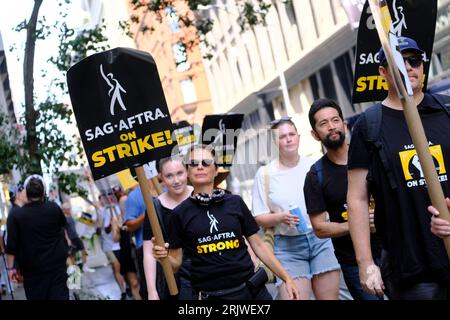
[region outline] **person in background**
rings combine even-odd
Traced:
[[[79,251],[81,254],[81,266],[79,266],[82,270],[82,264],[86,263],[87,253],[85,249],[84,245],[82,241],[78,235],[75,226],[75,222],[72,216],[72,210],[70,202],[64,202],[61,207],[62,210],[66,218],[67,224],[67,233],[69,240],[70,238],[71,246],[69,252],[69,264],[76,265],[76,255]]]
[[[126,216],[125,223],[129,232],[133,232],[134,234],[136,249],[136,255],[139,277],[140,295],[143,300],[147,300],[148,296],[147,288],[144,269],[143,260],[143,226],[146,208],[140,187],[136,186],[128,195],[128,199],[126,200],[125,207]],[[156,191],[151,187],[152,196],[157,196]],[[130,170],[133,176],[136,176],[134,170]],[[149,185],[152,186],[151,179],[149,179]]]
[[[26,180],[24,184],[28,201],[25,205],[9,216],[7,224],[8,230],[8,238],[6,247],[8,275],[12,281],[18,281],[20,273],[23,277],[24,288],[27,300],[69,300],[69,294],[67,286],[66,264],[68,249],[68,245],[65,239],[66,218],[58,205],[46,200],[45,184],[42,177],[38,175],[31,175]],[[17,258],[19,263],[20,271],[14,268],[14,262]]]
[[[358,272],[358,268],[351,238],[349,234],[347,211],[347,161],[348,145],[345,140],[347,131],[341,108],[336,102],[330,99],[324,98],[313,101],[309,113],[309,118],[312,130],[311,135],[325,146],[327,151],[311,168],[306,177],[304,188],[305,199],[307,208],[315,234],[320,238],[331,238],[334,246],[336,258],[340,264],[344,279],[351,296],[356,300],[379,300],[377,296],[364,292],[361,286]],[[379,259],[381,250],[378,237],[372,232],[371,237],[374,256]],[[374,232],[374,224],[371,228]]]
[[[134,246],[132,242],[131,235],[127,230],[126,224],[122,224],[120,231],[120,272],[124,277],[127,282],[130,289],[131,295],[134,300],[142,300],[139,291],[139,281],[136,267],[135,262],[133,256],[135,254],[135,250]],[[121,215],[122,221],[125,221],[126,215],[126,211],[125,206],[128,196],[126,192],[122,190],[123,189],[119,186],[112,189],[117,200]]]
[[[111,195],[102,194],[100,198],[101,207],[99,211],[99,226],[101,227],[102,249],[111,265],[114,277],[121,291],[121,300],[126,300],[126,294],[125,281],[120,272],[120,245],[119,240],[120,232],[116,214],[120,214],[119,207],[110,200]]]
[[[317,300],[337,300],[339,294],[340,266],[335,256],[331,239],[319,239],[313,231],[306,208],[303,188],[306,175],[314,161],[310,158],[299,155],[299,147],[300,137],[296,127],[289,116],[272,121],[270,128],[273,134],[274,141],[279,150],[279,159],[275,159],[267,165],[258,169],[253,187],[253,214],[258,224],[265,228],[275,227],[274,250],[275,255],[289,274],[293,278],[301,300],[308,300],[312,291]],[[278,278],[277,283],[281,300],[287,299],[286,290]]]

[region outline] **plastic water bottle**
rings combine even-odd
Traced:
[[[289,207],[289,210],[291,214],[295,215],[299,218],[299,222],[297,226],[298,231],[301,233],[306,233],[308,230],[308,226],[306,221],[301,212],[300,208],[297,206],[293,204],[292,203]]]

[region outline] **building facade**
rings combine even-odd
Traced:
[[[236,157],[237,162],[232,168],[231,178],[235,185],[239,180],[240,192],[248,202],[250,198],[251,188],[256,171],[258,167],[273,158],[274,154],[263,149],[271,143],[260,142],[268,139],[266,131],[268,123],[273,119],[285,115],[292,116],[300,132],[300,154],[317,158],[322,155],[322,146],[311,137],[308,114],[311,103],[317,98],[326,97],[336,100],[340,105],[346,118],[363,111],[369,104],[351,104],[357,33],[347,15],[341,0],[271,0],[271,6],[266,17],[266,25],[260,25],[242,30],[237,22],[239,15],[237,0],[217,0],[213,5],[206,8],[207,14],[214,22],[214,29],[208,34],[207,41],[213,45],[214,49],[203,47],[213,58],[204,62],[210,86],[215,113],[240,112],[245,114],[244,129],[253,129],[252,133],[240,137]],[[432,85],[448,77],[450,58],[449,36],[450,0],[438,0],[438,21],[436,29],[435,45],[430,75],[430,84]]]
[[[186,49],[183,43],[183,39],[195,39],[195,27],[182,27],[179,17],[189,14],[189,9],[185,1],[173,1],[172,5],[161,11],[161,20],[154,12],[147,12],[142,9],[133,10],[130,3],[130,13],[139,17],[140,24],[132,29],[137,49],[149,52],[155,59],[168,106],[171,113],[172,122],[185,120],[192,124],[201,125],[205,115],[212,113],[212,107],[208,83],[204,68],[198,44]]]

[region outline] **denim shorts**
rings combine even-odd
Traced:
[[[293,279],[298,278],[305,278],[310,279],[315,275],[341,269],[334,253],[334,248],[330,239],[321,239],[316,236],[313,231],[307,234],[296,236],[291,236],[275,235],[274,253],[277,258],[285,269]],[[277,286],[282,284],[282,280],[277,278]]]

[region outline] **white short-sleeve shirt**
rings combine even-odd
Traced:
[[[256,174],[252,192],[252,212],[255,217],[262,214],[283,212],[288,211],[291,205],[300,208],[303,219],[307,222],[308,232],[312,231],[311,223],[307,213],[303,189],[305,179],[307,173],[315,162],[314,159],[302,156],[295,167],[286,169],[279,169],[278,160],[273,160],[268,164],[269,184],[269,204],[267,204],[267,197],[265,189],[265,176],[266,168],[260,167]],[[275,227],[275,234],[287,235],[292,236],[300,234],[296,226],[288,226],[287,224],[281,223]]]
[[[120,243],[118,242],[114,242],[112,236],[112,230],[110,233],[106,233],[105,228],[106,227],[110,226],[111,216],[110,209],[108,208],[103,208],[105,207],[101,208],[99,214],[103,222],[101,231],[102,243],[102,250],[105,252],[120,250]],[[113,214],[119,213],[121,209],[117,206],[115,206],[116,211],[113,210]]]

